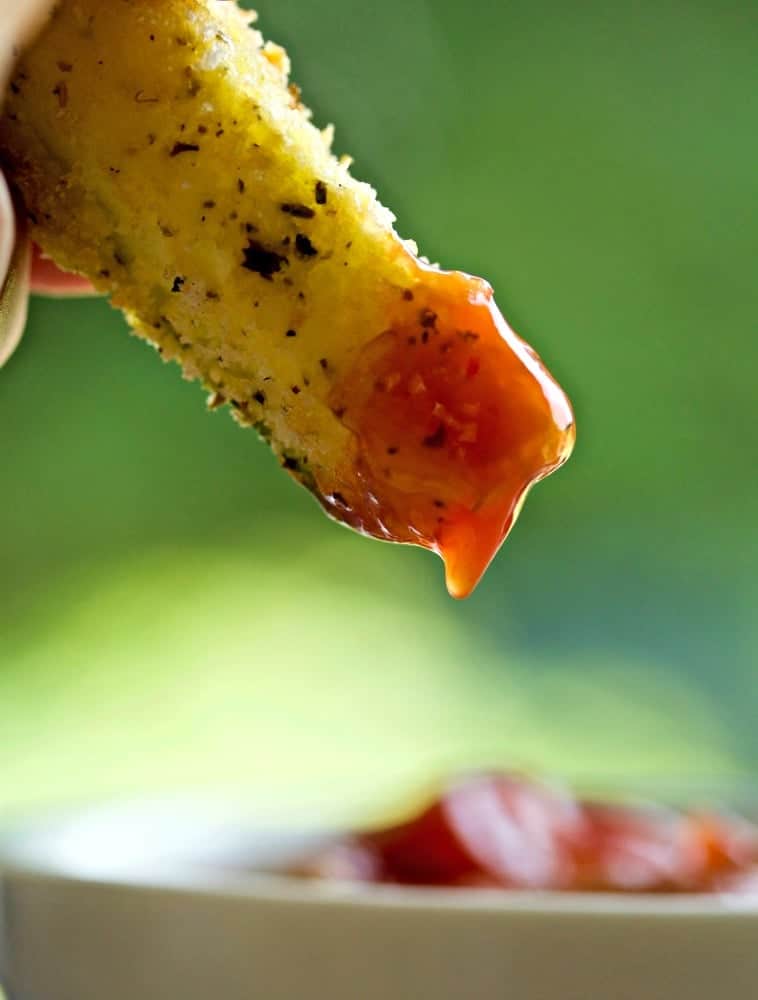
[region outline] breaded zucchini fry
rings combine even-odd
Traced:
[[[289,62],[283,49],[264,42],[235,3],[224,0],[65,0],[17,68],[0,128],[1,155],[22,196],[36,239],[59,265],[86,275],[125,312],[134,330],[211,391],[210,405],[230,404],[239,423],[254,426],[270,441],[285,468],[306,485],[336,519],[373,536],[423,545],[443,555],[451,594],[469,594],[510,529],[529,486],[566,461],[574,441],[571,405],[530,349],[506,326],[484,281],[426,265],[393,231],[393,217],[330,151],[330,135],[314,128],[294,86],[288,86]]]

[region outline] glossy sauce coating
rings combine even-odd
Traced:
[[[530,486],[566,462],[574,443],[574,419],[569,401],[535,354],[508,326],[495,304],[489,284],[459,272],[441,272],[414,260],[407,287],[398,290],[385,329],[369,341],[333,390],[330,401],[333,412],[358,438],[358,467],[353,470],[351,487],[324,491],[324,503],[334,516],[355,528],[380,538],[420,545],[440,554],[445,564],[448,589],[454,597],[465,597],[472,591],[512,527]]]
[[[122,310],[137,333],[209,391],[212,408],[228,405],[241,425],[255,427],[271,445],[285,470],[315,494],[334,517],[378,538],[421,545],[443,556],[450,592],[461,597],[469,594],[510,529],[530,486],[566,460],[574,441],[573,418],[568,401],[536,357],[505,323],[485,281],[426,265],[395,233],[392,215],[329,149],[329,130],[317,130],[289,77],[285,50],[265,42],[236,4],[202,0],[135,0],[105,5],[101,0],[63,0],[19,65],[0,125],[0,147],[27,209],[34,237],[58,264],[85,275]]]
[[[345,837],[295,868],[294,875],[414,885],[569,891],[674,893],[712,892],[758,893],[758,828],[743,820],[711,813],[687,813],[661,807],[578,801],[562,788],[507,774],[484,774],[451,784],[438,798],[405,823]]]

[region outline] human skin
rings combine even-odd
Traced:
[[[86,280],[76,275],[65,274],[30,244],[23,225],[16,216],[10,191],[5,177],[0,171],[0,367],[10,356],[19,342],[26,321],[29,292],[56,295],[74,295],[90,293],[91,287]],[[0,0],[0,93],[4,93],[18,51],[31,40],[42,25],[53,6],[53,0]]]

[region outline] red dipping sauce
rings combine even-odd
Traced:
[[[491,287],[483,280],[458,272],[445,272],[421,263],[401,248],[409,283],[388,307],[386,329],[370,340],[332,389],[331,410],[360,443],[358,464],[333,484],[318,482],[320,499],[332,516],[360,531],[382,539],[422,546],[438,553],[444,560],[449,593],[458,598],[469,596],[511,530],[531,487],[560,467],[570,456],[575,440],[574,416],[569,400],[532,349],[511,330],[495,303]]]
[[[442,794],[408,821],[382,829],[360,832],[338,839],[292,872],[303,877],[348,879],[361,882],[444,887],[478,886],[493,889],[649,893],[758,892],[758,826],[736,817],[708,812],[685,812],[657,806],[602,803],[575,798],[561,787],[506,773],[474,775],[449,785]]]

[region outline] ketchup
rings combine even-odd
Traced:
[[[359,486],[326,492],[322,500],[333,515],[361,531],[384,539],[415,544],[437,552],[444,560],[448,590],[459,599],[470,594],[511,529],[531,486],[564,463],[571,453],[575,436],[572,406],[532,349],[511,330],[495,304],[491,287],[483,280],[457,272],[441,272],[407,255],[408,286],[396,289],[386,328],[370,341],[333,388],[330,404],[334,413],[358,438],[360,459],[350,478]]]
[[[660,807],[579,801],[560,787],[504,773],[476,775],[449,785],[440,796],[404,823],[346,836],[297,867],[293,874],[367,882],[428,886],[457,886],[564,891],[675,893],[716,892],[758,893],[758,827],[738,818],[684,812]]]

